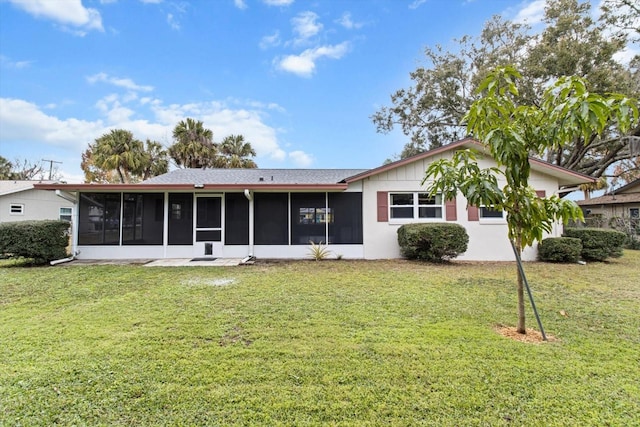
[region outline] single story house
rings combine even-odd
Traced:
[[[54,192],[34,188],[35,184],[50,185],[55,185],[54,181],[7,180],[6,180],[0,180],[0,223],[32,220],[59,219],[71,221],[74,214],[74,207],[76,203],[75,196],[59,193],[67,198],[57,196]]]
[[[475,140],[465,139],[440,148],[372,169],[179,169],[136,184],[41,184],[37,188],[75,192],[78,209],[73,234],[78,258],[97,259],[222,257],[305,258],[309,253],[309,242],[324,243],[333,254],[352,259],[380,259],[401,257],[396,231],[403,224],[414,222],[455,222],[465,227],[470,237],[468,249],[459,260],[514,260],[507,234],[507,227],[503,213],[484,207],[470,207],[462,196],[446,201],[440,196],[429,197],[421,183],[426,167],[435,160],[451,156],[456,149],[474,148],[481,153],[486,149]],[[569,187],[592,181],[590,177],[531,158],[531,184],[542,194],[550,195]],[[490,157],[482,154],[477,161],[481,167],[496,165]],[[528,248],[522,257],[530,261],[536,258],[536,248]],[[551,235],[559,236],[563,230],[558,224]]]
[[[577,202],[584,212],[585,219],[588,225],[599,226],[609,226],[609,221],[615,218],[629,218],[636,221],[636,224],[640,224],[640,178],[633,181],[617,189],[611,191],[599,197],[591,198]]]

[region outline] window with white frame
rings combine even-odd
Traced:
[[[389,193],[390,201],[389,206],[391,219],[442,219],[444,210],[443,205],[442,196],[439,194],[431,196],[427,193],[421,193],[416,192],[412,193]]]
[[[72,208],[68,207],[63,207],[59,208],[59,219],[65,221],[71,222],[72,220]]]
[[[501,220],[505,219],[505,215],[504,211],[500,209],[496,209],[492,206],[481,206],[479,210],[479,218],[487,220]]]
[[[23,215],[24,213],[24,204],[11,204],[10,207],[10,215]]]

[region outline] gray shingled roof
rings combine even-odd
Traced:
[[[143,184],[211,184],[215,185],[236,184],[315,184],[337,184],[350,177],[366,171],[366,169],[177,169],[166,174],[160,175],[144,181]]]
[[[39,184],[40,183],[45,184],[56,183],[56,181],[34,180],[0,180],[0,195],[10,194],[33,189],[35,184]]]

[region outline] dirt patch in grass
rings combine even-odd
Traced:
[[[535,344],[540,344],[545,342],[542,335],[539,331],[530,328],[526,328],[526,334],[522,334],[516,331],[516,327],[501,325],[496,325],[495,330],[501,335],[507,338],[518,341],[526,343]],[[556,337],[546,334],[547,342],[552,342],[559,341]]]

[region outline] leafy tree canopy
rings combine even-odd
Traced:
[[[455,198],[459,192],[474,206],[491,206],[506,213],[509,238],[518,252],[537,241],[541,241],[544,233],[551,233],[554,222],[582,218],[582,212],[574,202],[557,196],[539,197],[529,184],[530,168],[529,155],[533,153],[542,156],[550,150],[561,150],[579,138],[590,139],[591,135],[599,135],[607,131],[612,122],[624,134],[638,119],[638,109],[634,101],[621,94],[600,95],[587,90],[587,84],[579,77],[563,77],[544,91],[537,104],[523,104],[518,85],[522,76],[512,67],[501,67],[491,71],[479,86],[480,97],[473,103],[464,117],[471,135],[481,141],[498,166],[484,169],[479,167],[474,153],[468,150],[455,152],[452,158],[435,161],[428,167],[423,182],[432,196],[440,192],[446,200]],[[525,333],[523,279],[518,269],[519,332]]]
[[[113,182],[126,183],[137,182],[164,173],[168,172],[168,158],[166,152],[159,143],[148,140],[144,143],[134,137],[130,131],[119,129],[114,129],[98,138],[85,151],[82,155],[81,167],[85,174],[85,181],[90,182],[113,183]]]
[[[592,20],[590,3],[573,0],[548,0],[545,12],[545,29],[534,34],[528,26],[494,17],[486,23],[479,37],[465,36],[458,40],[455,50],[447,51],[441,46],[424,49],[427,63],[411,73],[412,86],[398,90],[391,97],[391,106],[381,108],[371,117],[379,132],[386,133],[398,126],[410,139],[398,157],[403,158],[452,142],[469,134],[465,114],[479,97],[477,89],[491,70],[499,66],[513,65],[521,71],[520,88],[514,102],[519,105],[540,105],[548,85],[564,76],[575,75],[585,79],[588,90],[600,93],[618,92],[637,98],[640,93],[640,57],[625,66],[615,60],[615,55],[621,53],[630,39],[629,31],[606,32],[605,28],[612,19],[623,25],[627,16],[604,14],[599,21]],[[610,122],[600,134],[579,134],[571,143],[550,147],[543,152],[534,154],[552,163],[597,177],[604,175],[611,166],[634,157],[630,149],[630,140],[640,138],[640,125],[636,120],[624,134]],[[615,10],[616,4],[627,0],[606,0],[603,5]],[[631,2],[630,11],[636,2]]]

